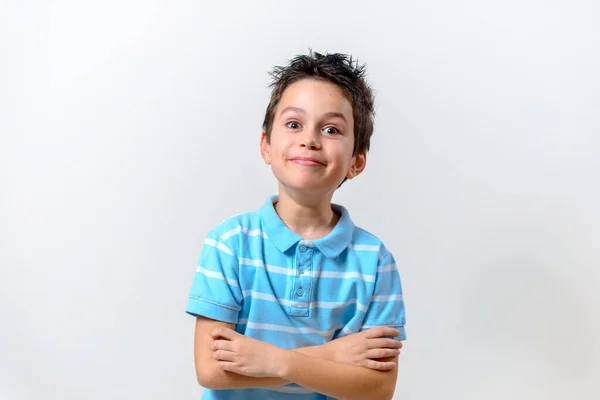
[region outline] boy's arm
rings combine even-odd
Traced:
[[[217,349],[214,354],[218,358],[217,367],[224,370],[249,377],[264,377],[260,379],[280,378],[286,381],[295,383],[331,397],[347,400],[362,399],[391,399],[394,393],[397,376],[396,357],[390,357],[383,360],[394,362],[393,368],[386,371],[380,371],[358,366],[341,363],[322,358],[313,357],[294,351],[288,350],[248,337],[222,326],[211,333],[213,337],[219,337]],[[275,381],[265,381],[271,383],[275,386]]]
[[[198,383],[205,388],[214,389],[262,388],[281,386],[292,382],[276,377],[260,378],[241,375],[218,368],[217,361],[213,356],[213,352],[210,348],[211,344],[214,340],[211,334],[214,329],[220,327],[235,329],[233,324],[198,316],[196,319],[196,323],[194,339],[194,355],[196,374]],[[318,357],[325,357],[325,349],[320,346],[311,346],[297,349],[294,350],[307,356]]]
[[[297,384],[328,396],[342,400],[383,399],[388,400],[393,398],[397,377],[397,357],[392,357],[381,360],[394,362],[394,368],[387,371],[379,371],[347,364],[338,363],[325,359],[312,357],[291,351],[284,350],[285,354],[279,374],[282,378],[289,380]]]
[[[399,354],[402,343],[396,340],[385,338],[397,335],[397,331],[392,328],[379,327],[370,330],[336,339],[323,345],[306,347],[294,349],[294,352],[310,357],[331,360],[334,368],[345,364],[354,366],[363,370],[388,371],[395,368],[397,357],[392,356]],[[234,329],[232,324],[197,316],[194,348],[196,371],[198,383],[207,388],[218,390],[224,389],[259,388],[282,386],[293,382],[277,377],[255,377],[227,371],[218,367],[215,355],[219,349],[210,346],[221,348],[222,340],[217,341],[214,332],[219,327]],[[264,354],[263,360],[270,355]],[[260,344],[265,342],[255,341]]]

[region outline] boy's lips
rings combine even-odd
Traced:
[[[289,160],[293,163],[301,165],[310,166],[323,166],[326,164],[314,158],[310,157],[293,157]]]

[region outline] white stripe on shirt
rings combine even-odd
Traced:
[[[252,290],[244,290],[243,293],[244,297],[248,297],[278,303],[285,306],[290,306],[298,308],[308,308],[309,304],[308,302],[299,302],[291,301],[287,299],[277,298],[273,295],[254,291]],[[359,302],[355,299],[344,302],[312,302],[311,305],[315,308],[324,308],[328,309],[339,308],[349,305],[356,304],[359,310],[365,312],[367,311],[367,307]]]
[[[384,265],[383,266],[379,266],[377,269],[377,273],[381,273],[386,272],[397,270],[397,265],[394,263],[390,264]]]
[[[246,265],[253,266],[261,268],[265,268],[269,272],[287,275],[295,275],[294,271],[291,269],[278,266],[269,265],[267,264],[265,265],[262,260],[243,258],[239,258],[239,265]]]
[[[325,278],[338,278],[342,279],[357,278],[369,282],[375,282],[375,276],[371,275],[362,274],[358,272],[340,272],[326,271],[322,271],[317,274],[318,277]]]
[[[210,238],[206,238],[204,243],[207,245],[214,247],[228,254],[233,256],[234,255],[232,251],[225,245],[222,243],[216,241],[216,240]]]
[[[309,271],[304,274],[314,277],[327,278],[336,278],[343,279],[356,278],[361,279],[367,282],[375,282],[376,277],[373,275],[368,275],[357,272],[344,272],[324,271],[316,272]],[[253,266],[261,268],[265,268],[268,272],[292,276],[297,274],[296,273],[295,269],[271,265],[265,265],[262,260],[243,258],[239,258],[239,264]]]
[[[223,234],[220,238],[224,241],[235,235],[240,234],[238,233],[242,232],[249,236],[258,236],[262,234],[263,239],[264,238],[268,238],[266,233],[259,229],[250,230],[241,226],[239,226],[235,228],[230,230]]]
[[[399,301],[403,300],[403,295],[401,294],[396,294],[394,295],[386,295],[372,296],[371,300],[374,302],[380,302],[395,301]]]
[[[368,251],[379,252],[381,247],[378,245],[374,245],[354,244],[350,244],[349,243],[348,248],[358,251]]]
[[[246,319],[240,319],[237,323],[241,325],[246,324],[247,328],[251,329],[260,330],[277,331],[289,333],[294,334],[303,334],[310,333],[317,334],[324,337],[328,337],[333,335],[333,333],[339,328],[335,328],[328,331],[321,331],[311,328],[306,327],[300,328],[279,325],[250,322]]]
[[[239,287],[238,282],[234,280],[227,278],[221,273],[219,272],[206,269],[201,266],[197,266],[196,271],[196,272],[208,277],[223,280],[227,282],[230,285],[237,287]]]

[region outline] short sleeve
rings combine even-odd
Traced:
[[[231,248],[227,246],[213,230],[209,234],[204,242],[199,259],[189,294],[186,313],[195,316],[199,315],[225,322],[237,324],[243,298],[238,277],[238,260]]]
[[[395,339],[406,340],[405,322],[406,324],[404,302],[401,281],[398,269],[394,258],[389,251],[385,250],[378,263],[375,285],[373,294],[370,301],[363,323],[362,330],[378,326],[387,326],[397,328],[400,332],[400,336]]]

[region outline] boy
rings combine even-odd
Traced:
[[[209,233],[205,241],[190,292],[186,313],[196,316],[194,354],[198,383],[205,387],[203,399],[391,399],[395,388],[398,356],[405,337],[405,316],[400,277],[393,257],[378,238],[354,225],[346,209],[330,202],[334,192],[345,180],[354,178],[364,170],[373,128],[373,94],[365,79],[365,69],[344,54],[311,53],[295,57],[287,67],[275,67],[272,96],[266,111],[260,145],[262,156],[278,181],[278,195],[270,197],[258,211],[239,215],[227,219]]]

